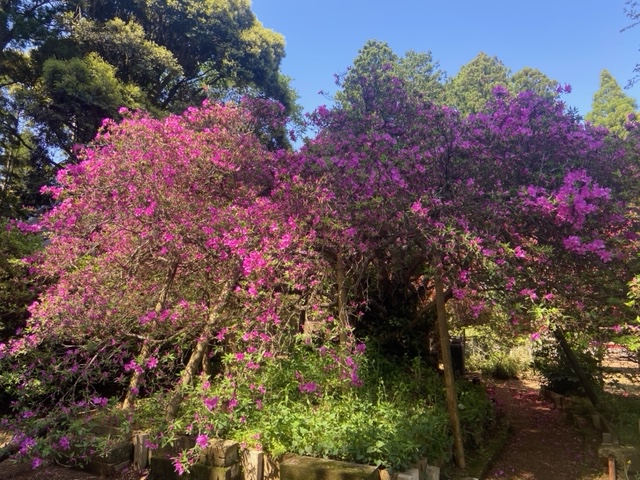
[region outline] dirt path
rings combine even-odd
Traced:
[[[511,432],[505,448],[493,464],[484,480],[608,480],[604,467],[597,457],[598,442],[595,432],[587,432],[579,430],[570,424],[564,412],[556,409],[539,395],[539,384],[534,380],[512,380],[504,382],[494,381],[487,387],[498,406],[510,420]]]

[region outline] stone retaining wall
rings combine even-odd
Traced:
[[[405,472],[391,473],[383,468],[325,459],[292,455],[286,455],[277,461],[260,451],[249,449],[241,449],[237,442],[218,439],[210,439],[197,462],[189,468],[189,472],[180,476],[176,473],[173,459],[181,452],[195,447],[195,438],[186,435],[178,437],[172,446],[155,449],[148,448],[149,435],[145,432],[125,433],[115,427],[97,427],[96,434],[108,437],[113,440],[113,449],[104,456],[92,455],[83,470],[105,477],[111,476],[130,466],[138,470],[149,469],[148,480],[424,480],[440,480],[440,466],[427,465],[426,459],[421,460]]]

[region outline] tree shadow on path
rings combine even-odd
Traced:
[[[572,425],[564,412],[555,408],[553,404],[541,397],[539,382],[533,379],[503,381],[489,380],[487,388],[490,395],[495,401],[499,412],[503,412],[510,422],[509,437],[503,450],[493,463],[484,480],[608,480],[604,467],[598,457],[598,439],[596,432],[588,428],[579,429]]]

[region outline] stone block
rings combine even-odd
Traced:
[[[228,467],[221,467],[211,466],[199,463],[190,466],[189,472],[179,476],[175,470],[172,459],[164,457],[151,456],[148,480],[239,480],[241,476],[240,468],[239,464]]]
[[[263,480],[280,480],[280,463],[270,456],[265,453],[263,461]]]
[[[410,468],[412,469],[408,469],[404,472],[402,472],[402,475],[405,475],[407,479],[416,480],[420,480],[420,470],[417,468]]]
[[[296,456],[287,456],[280,464],[280,480],[379,480],[378,467],[337,461],[319,458]]]
[[[86,464],[79,468],[84,472],[85,472],[102,477],[109,477],[117,475],[125,469],[130,466],[131,462],[129,460],[118,463],[114,463],[102,462],[98,460],[92,459]]]
[[[612,434],[608,433],[603,433],[602,436],[602,443],[605,444],[611,444],[612,442]]]
[[[216,439],[211,439],[204,451],[204,463],[213,466],[227,467],[239,463],[239,444],[236,442],[228,440]]]
[[[263,480],[264,472],[264,456],[263,452],[256,450],[244,449],[240,455],[240,463],[242,470],[244,480]]]
[[[412,466],[411,464],[411,468],[417,468],[423,477],[426,472],[426,471],[428,464],[427,458],[423,458],[415,462]]]
[[[97,452],[92,454],[88,454],[86,462],[73,467],[75,469],[101,476],[106,477],[115,475],[131,465],[133,450],[133,446],[129,440],[128,442],[119,442],[113,445],[111,449],[102,455]],[[69,456],[63,455],[60,460],[64,463],[72,464],[76,463],[71,460]],[[82,449],[73,448],[70,453],[74,455],[86,453]]]
[[[428,466],[427,468],[426,475],[426,479],[429,480],[440,480],[440,468],[435,466]]]
[[[396,478],[398,479],[396,480],[414,480],[413,476],[405,472],[403,473],[398,473]]]
[[[142,470],[146,468],[148,464],[150,454],[149,450],[147,446],[147,442],[150,438],[149,434],[145,433],[136,433],[133,438],[133,462],[134,468],[138,470]]]

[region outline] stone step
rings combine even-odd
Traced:
[[[148,480],[240,480],[241,476],[240,465],[238,464],[226,467],[211,466],[199,463],[190,466],[189,472],[179,476],[175,469],[173,460],[170,458],[155,456],[151,456]]]
[[[379,480],[378,467],[337,461],[333,460],[309,457],[291,455],[284,458],[280,465],[280,480]]]

